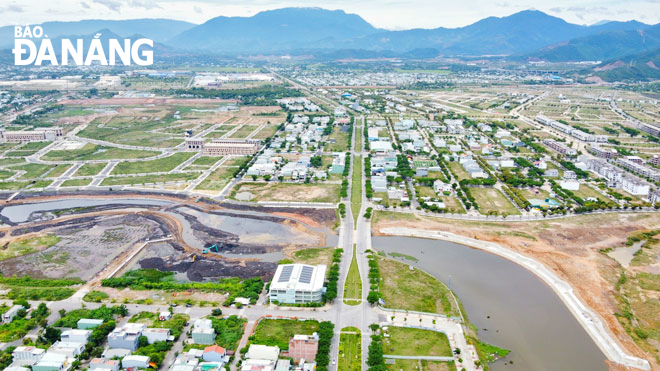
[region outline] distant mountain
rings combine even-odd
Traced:
[[[107,29],[123,38],[131,35],[140,34],[157,42],[163,42],[197,25],[187,22],[165,19],[134,19],[132,20],[87,20],[67,22],[46,22],[39,25],[30,25],[33,26],[41,26],[48,37],[52,39],[66,35],[89,35],[103,29]],[[13,46],[14,34],[14,26],[0,27],[0,48],[7,48]]]
[[[524,11],[502,18],[490,17],[465,27],[457,28],[415,29],[400,31],[390,31],[375,28],[358,16],[338,11],[332,11],[316,8],[284,8],[259,13],[251,17],[218,17],[184,32],[171,40],[169,44],[181,49],[243,53],[271,52],[290,52],[294,50],[316,50],[323,54],[327,49],[383,51],[405,53],[414,50],[436,50],[438,55],[506,55],[530,52],[549,45],[579,37],[614,30],[627,30],[648,27],[640,22],[609,22],[595,26],[584,26],[572,24],[539,11]]]
[[[637,24],[632,24],[635,28],[631,30],[612,30],[593,35],[578,38],[546,47],[538,51],[522,56],[524,58],[542,60],[553,62],[574,61],[604,61],[650,50],[660,47],[660,24],[653,26],[641,26]],[[598,27],[608,27],[609,23]]]
[[[606,60],[608,56],[621,56],[649,49],[655,46],[657,26],[652,27],[639,22],[605,22],[590,26],[576,25],[538,11],[524,11],[504,17],[489,17],[467,26],[458,28],[415,29],[399,31],[392,31],[376,28],[357,15],[338,10],[331,11],[319,8],[284,8],[257,13],[250,17],[216,17],[200,25],[161,19],[143,19],[120,21],[93,20],[74,22],[49,22],[42,25],[47,35],[52,39],[67,35],[91,35],[103,28],[122,37],[139,34],[152,39],[162,48],[178,55],[190,53],[209,55],[283,54],[302,55],[320,58],[359,56],[415,58],[432,58],[440,56],[479,57],[489,55],[500,56],[515,56],[519,59],[576,60]],[[13,27],[0,27],[0,49],[13,45]]]
[[[624,57],[607,61],[593,68],[592,73],[606,81],[612,82],[617,81],[633,80],[638,81],[660,79],[660,47],[655,49],[641,53],[629,55]]]
[[[341,45],[347,40],[374,33],[378,30],[356,15],[346,13],[340,10],[331,11],[318,8],[283,8],[275,10],[261,12],[251,17],[217,17],[184,32],[171,40],[170,44],[179,48],[190,50],[244,52],[266,52],[310,47],[321,48],[331,45]]]

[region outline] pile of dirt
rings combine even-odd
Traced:
[[[180,260],[174,257],[168,257],[164,258],[156,257],[144,259],[139,262],[140,267],[144,269],[152,268],[164,271],[170,271],[182,273],[186,273],[187,278],[191,281],[199,282],[214,279],[236,277],[243,278],[260,277],[267,279],[272,277],[278,263],[249,261],[245,262],[239,262],[199,257],[194,258],[190,256],[183,260]]]

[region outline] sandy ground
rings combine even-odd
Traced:
[[[618,266],[616,261],[599,252],[601,249],[621,246],[632,232],[648,229],[656,229],[660,227],[660,215],[656,213],[603,214],[534,222],[482,222],[462,221],[427,217],[415,218],[410,215],[404,219],[378,216],[377,221],[372,225],[373,235],[381,235],[380,229],[390,227],[415,228],[415,229],[445,231],[497,243],[534,258],[541,262],[574,287],[581,300],[600,315],[619,342],[633,354],[648,359],[654,369],[660,369],[655,359],[641,350],[627,334],[614,315],[618,311],[614,295],[614,287],[602,274]]]

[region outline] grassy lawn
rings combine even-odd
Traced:
[[[265,126],[262,129],[252,137],[252,139],[256,139],[263,140],[274,135],[277,131],[277,125],[275,124],[270,124]]]
[[[54,150],[50,151],[43,156],[43,160],[60,161],[75,161],[98,160],[123,159],[133,159],[144,158],[154,156],[159,154],[159,152],[153,151],[144,151],[123,149],[112,147],[107,147],[87,143],[82,148],[73,150]]]
[[[444,202],[448,211],[454,213],[466,213],[466,212],[459,200],[454,196],[441,196],[440,198],[442,202]]]
[[[361,203],[362,199],[362,185],[361,181],[362,173],[362,156],[353,156],[353,168],[351,190],[351,208],[354,220],[354,226],[356,226],[358,218],[360,214]]]
[[[456,368],[453,362],[430,361],[428,360],[416,360],[396,359],[394,363],[390,366],[392,370],[403,371],[456,371]]]
[[[18,178],[22,179],[30,179],[37,178],[43,175],[52,168],[55,166],[53,165],[48,165],[42,164],[31,163],[20,166],[12,167],[13,170],[24,170],[27,172]]]
[[[599,192],[589,186],[585,184],[580,184],[579,190],[577,191],[573,191],[574,194],[579,197],[586,200],[587,198],[592,197],[596,198],[603,201],[607,201],[610,199],[608,199]]]
[[[289,345],[289,339],[297,334],[310,335],[319,330],[319,322],[315,320],[270,319],[264,319],[259,322],[256,328],[253,335],[249,337],[251,343],[256,344],[260,344],[272,346],[277,345],[282,350],[287,350]]]
[[[81,137],[102,140],[114,143],[147,147],[166,148],[171,148],[183,142],[183,137],[179,138],[172,138],[170,134],[151,132],[154,130],[168,126],[168,120],[156,120],[151,118],[143,119],[137,119],[132,116],[116,116],[106,122],[102,122],[102,120],[95,120],[91,123],[83,130],[77,134]]]
[[[84,163],[74,174],[74,176],[94,176],[100,173],[106,165],[105,163]]]
[[[326,266],[330,266],[332,259],[334,248],[330,247],[324,248],[310,248],[306,249],[298,250],[289,255],[292,261],[296,263],[314,265],[325,264]]]
[[[32,184],[30,188],[43,188],[47,187],[54,182],[50,180],[37,180]]]
[[[243,125],[237,130],[232,134],[228,137],[231,138],[245,138],[248,136],[260,126],[257,125]]]
[[[447,337],[444,333],[428,330],[389,326],[387,332],[390,336],[383,338],[383,350],[385,354],[395,355],[416,356],[428,355],[431,356],[452,356],[452,351]]]
[[[7,170],[0,170],[0,180],[3,180],[9,178],[14,175],[14,172]]]
[[[193,161],[191,165],[199,166],[203,166],[208,168],[212,166],[218,161],[223,158],[220,156],[201,156],[199,157]]]
[[[500,215],[518,215],[521,213],[515,207],[498,189],[492,188],[470,188],[470,191],[480,208],[479,210],[481,214],[487,214],[490,212],[496,212]]]
[[[338,371],[356,371],[361,370],[362,363],[361,362],[361,337],[359,329],[352,327],[345,327],[340,334],[338,365]]]
[[[450,316],[460,316],[459,312],[448,288],[435,278],[418,269],[410,270],[408,264],[389,259],[378,257],[378,263],[382,280],[380,287],[380,292],[387,308],[392,308],[433,313],[441,313]]]
[[[0,251],[0,260],[4,260],[19,256],[27,255],[41,251],[55,245],[61,239],[53,234],[47,234],[49,235],[44,235],[26,238],[17,240],[10,243]]]
[[[199,173],[182,173],[178,174],[173,174],[151,175],[128,177],[112,177],[106,178],[100,183],[104,186],[123,185],[141,185],[151,183],[178,181],[188,181],[196,179],[199,175]]]
[[[356,258],[356,246],[354,243],[351,262],[345,284],[344,289],[344,303],[350,305],[358,305],[361,303],[362,293],[362,284],[358,266]]]
[[[17,190],[23,188],[29,184],[28,182],[0,182],[0,190]]]
[[[471,179],[470,175],[466,172],[462,165],[455,161],[452,161],[447,163],[452,173],[456,176],[459,181],[463,179]]]
[[[122,162],[115,166],[111,174],[119,175],[126,174],[139,174],[144,173],[165,172],[170,171],[177,167],[180,164],[184,162],[195,154],[191,152],[179,152],[166,157],[154,160],[134,162]]]
[[[227,167],[221,166],[214,171],[198,185],[195,189],[198,190],[203,190],[220,191],[230,182],[233,177],[233,174],[236,169],[232,167]]]
[[[335,203],[339,201],[340,184],[324,184],[322,183],[316,184],[283,183],[271,182],[269,183],[239,183],[232,192],[231,197],[234,199],[237,193],[248,192],[252,195],[251,201],[277,201],[300,202],[318,202]]]
[[[48,175],[48,177],[52,177],[54,178],[58,177],[62,175],[74,165],[66,165],[60,164],[55,167]]]
[[[328,137],[328,140],[325,149],[326,152],[344,152],[348,151],[348,140],[350,133],[349,131],[344,131],[346,132],[341,131],[341,125],[335,125],[332,132]],[[335,139],[337,143],[330,143],[330,139]]]

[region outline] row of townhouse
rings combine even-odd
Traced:
[[[575,149],[571,148],[560,142],[547,138],[549,139],[544,139],[542,142],[543,144],[561,154],[563,154],[569,156],[573,156],[577,155],[577,151]]]
[[[536,115],[536,121],[542,124],[550,127],[556,130],[565,134],[570,135],[574,137],[579,140],[586,142],[608,142],[608,135],[597,135],[591,134],[562,123],[558,121],[551,119],[543,115]]]
[[[648,195],[650,191],[650,186],[646,183],[634,177],[627,174],[619,168],[611,164],[604,160],[598,159],[591,159],[586,161],[587,168],[601,177],[607,180],[608,187],[613,188],[619,188],[633,195],[644,196]],[[620,164],[619,160],[623,160],[628,165],[633,165],[638,166],[640,165],[622,158],[616,161]]]

